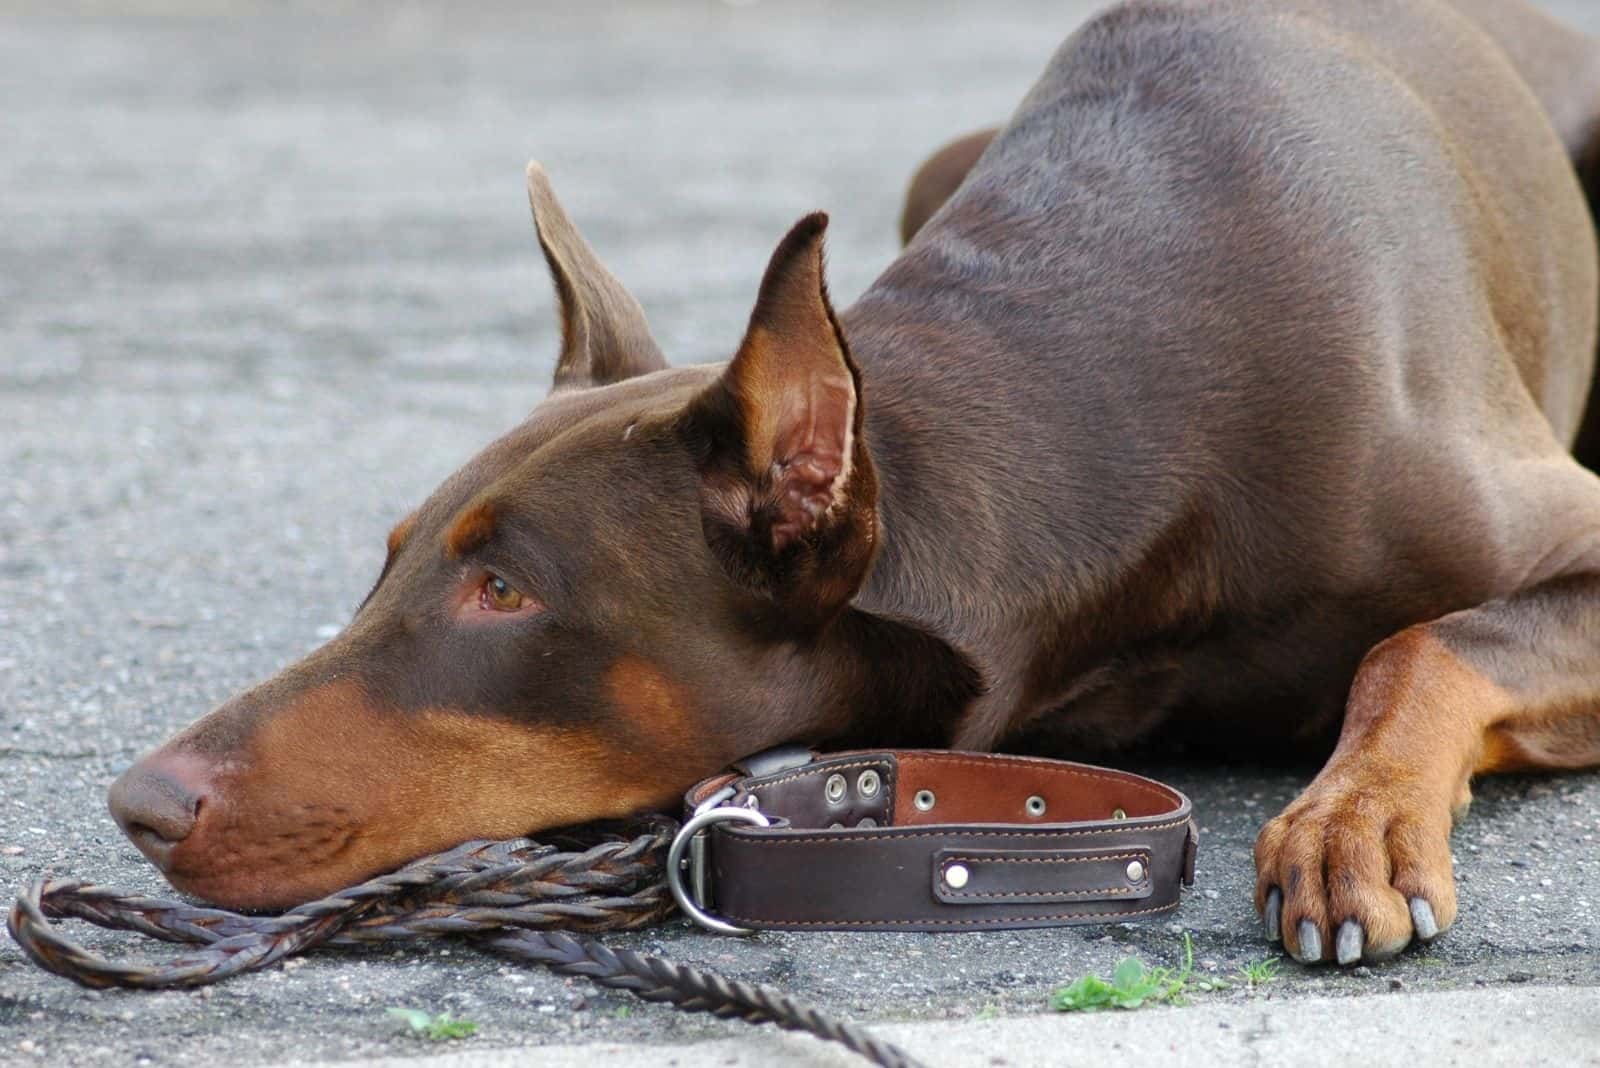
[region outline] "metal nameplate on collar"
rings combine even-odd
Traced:
[[[760,778],[807,765],[816,759],[816,753],[808,747],[796,744],[787,744],[764,750],[741,759],[730,765],[731,769],[746,778]]]

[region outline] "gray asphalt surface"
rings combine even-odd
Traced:
[[[539,156],[589,239],[641,299],[668,354],[679,361],[724,358],[737,340],[768,252],[794,218],[817,206],[831,210],[831,284],[846,303],[892,258],[900,191],[913,166],[942,139],[1006,115],[1056,44],[1093,5],[1062,2],[1022,4],[611,4],[567,9],[517,4],[270,6],[242,11],[159,3],[138,14],[0,3],[0,898],[39,874],[78,875],[133,889],[165,889],[104,813],[104,788],[129,762],[226,696],[314,646],[346,619],[381,564],[383,533],[446,474],[534,405],[548,384],[558,329],[522,192],[522,163]],[[735,1025],[682,1015],[447,947],[299,961],[195,994],[90,994],[36,971],[0,939],[0,1063],[245,1065],[439,1052],[400,1032],[385,1006],[448,1009],[481,1025],[465,1048],[749,1038]],[[1267,954],[1248,900],[1253,833],[1315,769],[1147,767],[1192,793],[1205,828],[1198,885],[1170,925],[965,936],[778,934],[735,943],[674,926],[615,940],[785,988],[862,1021],[1037,1015],[1052,987],[1132,953],[1170,965],[1190,931],[1201,972],[1223,974]],[[1600,776],[1486,782],[1454,842],[1463,918],[1443,941],[1379,969],[1285,971],[1270,987],[1199,995],[1196,1003],[1261,1009],[1312,996],[1369,998],[1525,984],[1562,985],[1561,1004],[1600,1006]],[[1041,1062],[995,1028],[994,1063]],[[1554,8],[1600,32],[1600,7],[1572,0]],[[1177,1034],[1200,1008],[1151,1017]],[[150,950],[86,931],[91,946]]]

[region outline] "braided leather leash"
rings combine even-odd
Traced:
[[[880,1065],[915,1068],[907,1053],[777,992],[635,952],[610,950],[583,934],[638,927],[665,919],[676,907],[705,927],[731,934],[759,929],[991,930],[1147,919],[1174,911],[1193,878],[1198,837],[1189,799],[1172,787],[1135,774],[1058,760],[932,750],[869,750],[821,755],[797,745],[754,754],[688,791],[683,825],[662,816],[553,834],[549,845],[522,839],[471,842],[280,915],[258,917],[117,892],[75,881],[45,881],[28,886],[10,911],[11,936],[36,964],[87,986],[150,989],[206,985],[311,949],[458,935],[483,948],[684,1009],[804,1031],[843,1045]],[[196,947],[158,967],[112,962],[67,939],[50,921],[69,918]]]
[[[92,988],[156,989],[205,986],[320,947],[343,948],[449,936],[464,937],[478,947],[686,1010],[801,1031],[841,1044],[876,1064],[896,1068],[919,1068],[919,1063],[899,1048],[774,990],[628,950],[612,950],[582,934],[640,927],[666,919],[676,908],[663,879],[665,855],[679,825],[664,817],[600,832],[600,840],[561,839],[566,849],[525,839],[470,842],[276,916],[251,916],[174,901],[120,893],[76,880],[44,880],[28,885],[11,908],[7,929],[29,958],[46,970]],[[161,965],[111,961],[68,939],[51,921],[70,918],[194,947]]]

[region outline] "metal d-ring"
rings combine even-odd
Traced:
[[[763,827],[771,826],[769,819],[757,810],[726,805],[697,810],[681,827],[671,843],[666,860],[666,879],[670,892],[681,910],[699,925],[717,933],[741,936],[753,934],[753,930],[733,925],[706,913],[684,882],[684,854],[703,831],[712,824],[728,821],[747,823]],[[703,886],[703,877],[695,882]],[[698,861],[703,864],[703,852]]]

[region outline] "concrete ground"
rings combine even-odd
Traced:
[[[725,357],[737,339],[771,245],[803,211],[829,208],[832,286],[845,303],[892,257],[899,191],[917,160],[943,138],[1005,115],[1088,3],[673,4],[225,5],[151,2],[136,13],[0,2],[0,888],[53,872],[154,892],[164,887],[105,815],[103,790],[120,769],[178,727],[336,631],[375,576],[387,527],[481,444],[515,422],[544,392],[557,340],[548,284],[526,216],[521,165],[538,155],[593,243],[644,303],[667,353],[679,361]],[[1291,797],[1314,769],[1151,767],[1192,793],[1205,828],[1198,884],[1172,922],[1150,926],[958,936],[781,934],[734,942],[673,926],[615,940],[787,989],[887,1032],[937,1063],[1036,1064],[1215,1053],[1264,1061],[1357,1055],[1374,1063],[1572,1059],[1600,1047],[1600,777],[1488,781],[1454,842],[1463,918],[1443,941],[1382,968],[1284,970],[1275,984],[1196,995],[1191,1006],[1075,1021],[1044,1015],[1050,989],[1129,954],[1171,965],[1189,931],[1202,975],[1224,976],[1268,954],[1249,903],[1250,846],[1258,824]],[[553,1063],[843,1063],[811,1043],[660,1009],[447,946],[298,961],[194,994],[91,994],[36,971],[0,939],[0,1063],[239,1065],[415,1057],[442,1051],[400,1032],[385,1006],[447,1009],[480,1025],[454,1052],[547,1046]],[[1600,6],[1569,0],[1561,12],[1600,32]],[[90,945],[145,955],[151,947],[85,931]]]
[[[992,1068],[997,1065],[1100,1066],[1109,1063],[1211,1068],[1217,1065],[1359,1064],[1366,1068],[1415,1068],[1417,1064],[1482,1068],[1489,1065],[1600,1065],[1600,1021],[1592,988],[1540,987],[1536,996],[1506,989],[1436,992],[1381,998],[1318,997],[1125,1013],[1077,1015],[1039,1014],[961,1021],[898,1023],[875,1028],[881,1037],[941,1068]],[[603,1041],[541,1047],[536,1053],[540,1068],[630,1068],[639,1064],[718,1065],[724,1068],[855,1068],[863,1063],[845,1050],[808,1037],[765,1031],[734,1039],[705,1040],[674,1047]],[[509,1049],[404,1057],[381,1057],[355,1062],[366,1068],[508,1068],[529,1062],[527,1050]],[[333,1068],[330,1061],[304,1068]]]

